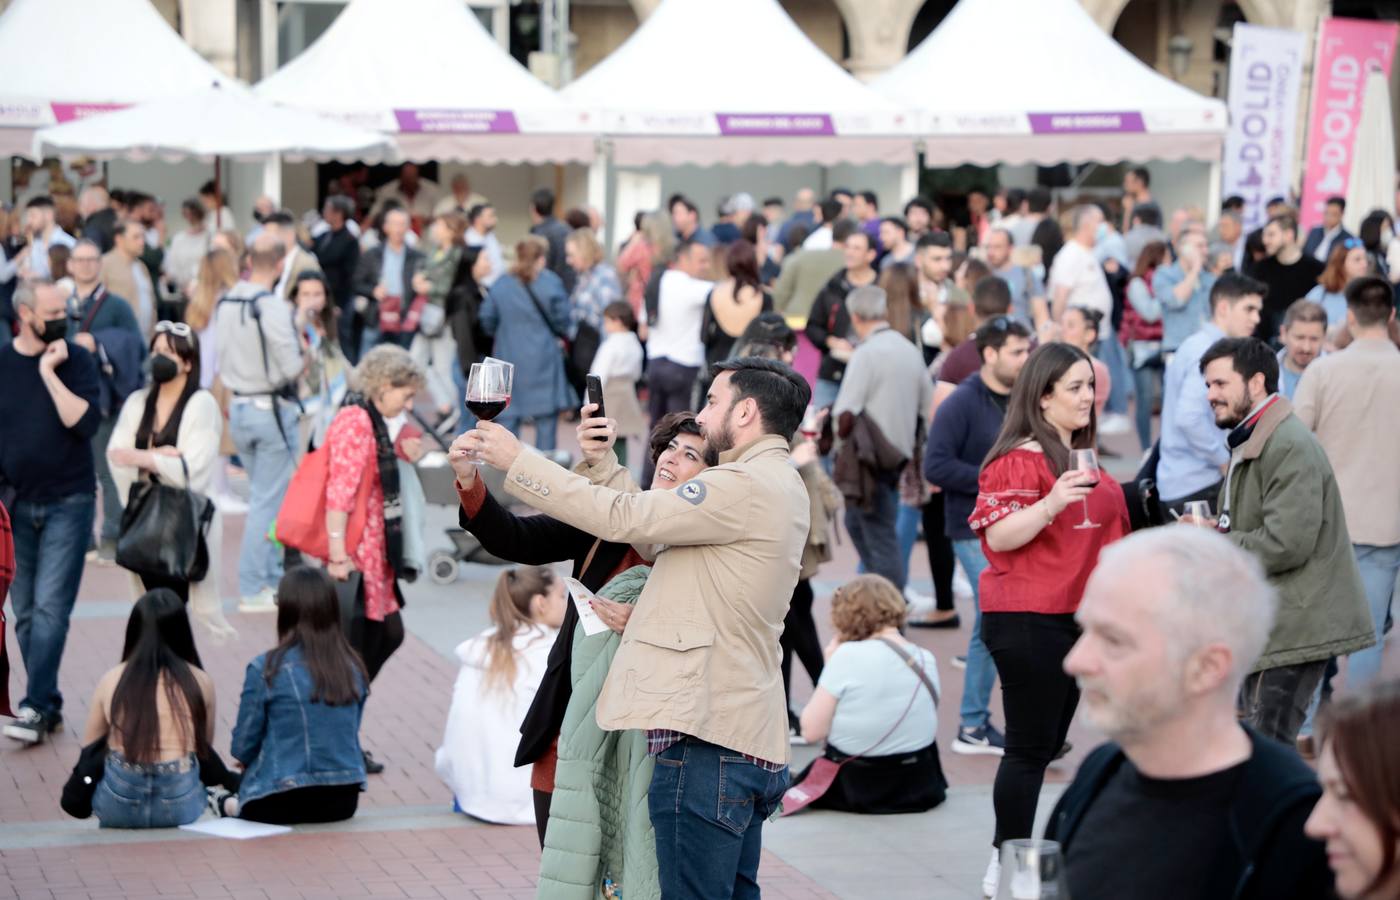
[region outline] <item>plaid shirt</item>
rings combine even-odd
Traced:
[[[654,756],[660,753],[689,736],[680,732],[669,730],[649,729],[646,733],[648,754]],[[746,754],[740,754],[747,761],[769,772],[779,772],[788,767],[784,764],[779,764],[756,758]]]

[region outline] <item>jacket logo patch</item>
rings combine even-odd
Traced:
[[[706,488],[704,484],[698,481],[690,481],[679,487],[677,491],[682,498],[693,505],[697,506],[703,502],[706,496]]]

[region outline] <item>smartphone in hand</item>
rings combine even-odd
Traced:
[[[592,416],[601,418],[606,417],[601,379],[598,375],[590,374],[585,378],[586,386],[587,402],[596,406]]]

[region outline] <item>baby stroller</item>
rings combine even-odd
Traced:
[[[493,565],[506,565],[510,564],[485,551],[476,537],[458,526],[445,529],[452,547],[433,550],[427,561],[427,573],[435,584],[450,585],[458,579],[460,561]],[[428,503],[457,509],[459,505],[455,473],[447,459],[448,443],[413,412],[413,416],[423,428],[427,438],[435,442],[441,450],[426,452],[415,467]],[[505,473],[483,464],[477,473],[493,497],[508,505],[505,489]],[[569,452],[557,450],[546,455],[558,464],[567,468],[573,464]]]

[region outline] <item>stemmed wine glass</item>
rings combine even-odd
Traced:
[[[822,417],[819,409],[812,405],[808,405],[799,428],[800,433],[809,440],[816,441],[820,434]]]
[[[1075,449],[1071,451],[1071,469],[1092,477],[1088,484],[1091,489],[1099,484],[1101,476],[1096,451],[1090,447],[1085,449]],[[1075,529],[1099,528],[1101,524],[1090,521],[1088,512],[1086,495],[1082,500],[1084,512],[1084,521],[1074,526]]]
[[[480,420],[492,421],[509,407],[511,398],[514,368],[513,364],[487,356],[482,362],[471,364],[467,380],[466,407]]]

